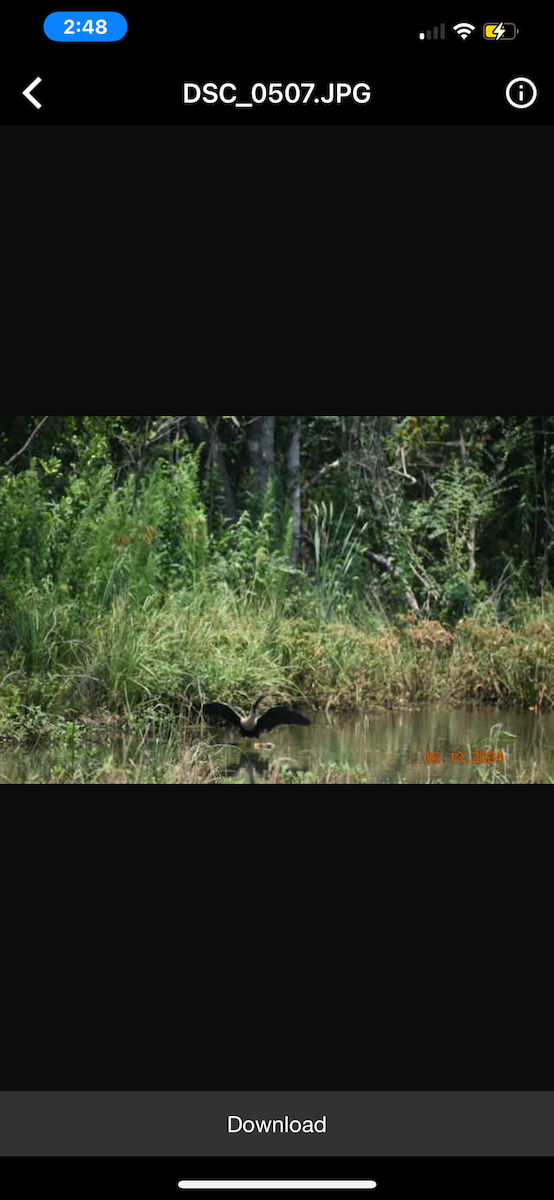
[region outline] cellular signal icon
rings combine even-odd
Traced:
[[[463,41],[467,40],[475,30],[477,28],[468,22],[461,22],[453,27],[454,30]]]
[[[419,37],[420,41],[442,40],[446,40],[446,26],[444,23],[429,30],[420,32]]]

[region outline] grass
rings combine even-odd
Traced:
[[[212,747],[185,734],[177,728],[168,732],[165,726],[147,723],[140,729],[115,731],[113,727],[102,728],[100,723],[57,722],[47,736],[40,736],[22,746],[5,744],[0,753],[0,783],[27,784],[44,783],[62,785],[145,785],[166,784],[175,785],[220,783],[221,775],[217,762],[218,756]]]
[[[257,523],[246,511],[234,527],[211,533],[199,482],[197,457],[193,455],[176,467],[160,461],[142,482],[132,476],[118,486],[111,467],[71,477],[61,490],[52,485],[44,463],[14,476],[0,475],[0,735],[19,741],[45,733],[59,721],[118,718],[130,726],[157,723],[170,727],[183,716],[192,719],[206,701],[220,699],[243,707],[263,691],[278,700],[318,709],[352,710],[437,702],[451,704],[478,701],[530,709],[554,709],[554,594],[547,591],[541,600],[514,603],[507,620],[492,600],[477,605],[471,615],[453,625],[409,615],[387,616],[364,568],[364,527],[352,524],[331,505],[318,505],[313,513],[314,561],[310,572],[292,569],[283,529],[279,539],[272,502]]]
[[[552,601],[518,606],[510,623],[499,621],[493,609],[485,610],[449,629],[436,621],[419,620],[412,614],[391,620],[368,609],[358,614],[356,626],[347,620],[321,621],[316,606],[281,612],[271,603],[243,597],[222,586],[212,591],[182,591],[161,599],[153,595],[137,604],[131,594],[118,597],[106,608],[79,603],[50,589],[29,589],[14,607],[0,637],[0,735],[17,740],[45,732],[58,719],[118,717],[128,722],[171,722],[184,713],[192,718],[205,701],[219,698],[243,707],[262,691],[278,700],[318,709],[352,710],[435,702],[454,704],[478,701],[535,710],[554,709],[554,606]]]

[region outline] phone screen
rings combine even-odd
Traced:
[[[4,818],[4,1046],[0,1108],[1,1170],[11,1188],[174,1197],[180,1192],[375,1192],[386,1196],[522,1193],[549,1186],[554,1096],[550,1029],[548,794],[527,790],[554,782],[554,427],[550,399],[552,98],[548,19],[522,10],[505,23],[415,9],[161,6],[54,12],[29,4],[2,14],[2,141],[5,295],[3,398],[0,419],[0,765]],[[494,401],[502,415],[79,415],[78,403],[209,400],[237,408],[252,402],[405,402]],[[74,414],[22,415],[19,404],[45,400]],[[530,401],[542,414],[511,415],[511,401]]]

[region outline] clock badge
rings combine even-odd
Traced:
[[[43,31],[50,40],[61,43],[112,42],[120,41],[127,34],[128,22],[120,12],[105,10],[88,12],[78,11],[57,11],[48,15],[43,24]]]

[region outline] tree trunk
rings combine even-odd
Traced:
[[[477,523],[475,517],[471,521],[468,541],[469,561],[469,579],[473,581],[477,572]],[[469,467],[469,461],[466,442],[462,429],[460,432],[460,445],[463,469],[467,475]]]
[[[276,416],[256,417],[250,425],[248,442],[251,470],[255,485],[255,491],[264,497],[268,487],[275,474],[275,448]]]
[[[212,427],[208,424],[201,424],[196,417],[187,415],[184,419],[187,431],[194,445],[199,446],[204,444],[209,447],[208,468],[214,464],[217,468],[221,479],[223,490],[223,506],[225,515],[229,521],[236,522],[238,515],[236,500],[233,487],[226,464],[225,455],[218,436],[217,427]]]
[[[288,456],[288,486],[289,500],[291,505],[293,525],[292,530],[293,535],[291,551],[291,560],[294,566],[298,562],[300,551],[302,527],[302,507],[301,468],[302,416],[293,418],[293,427]]]

